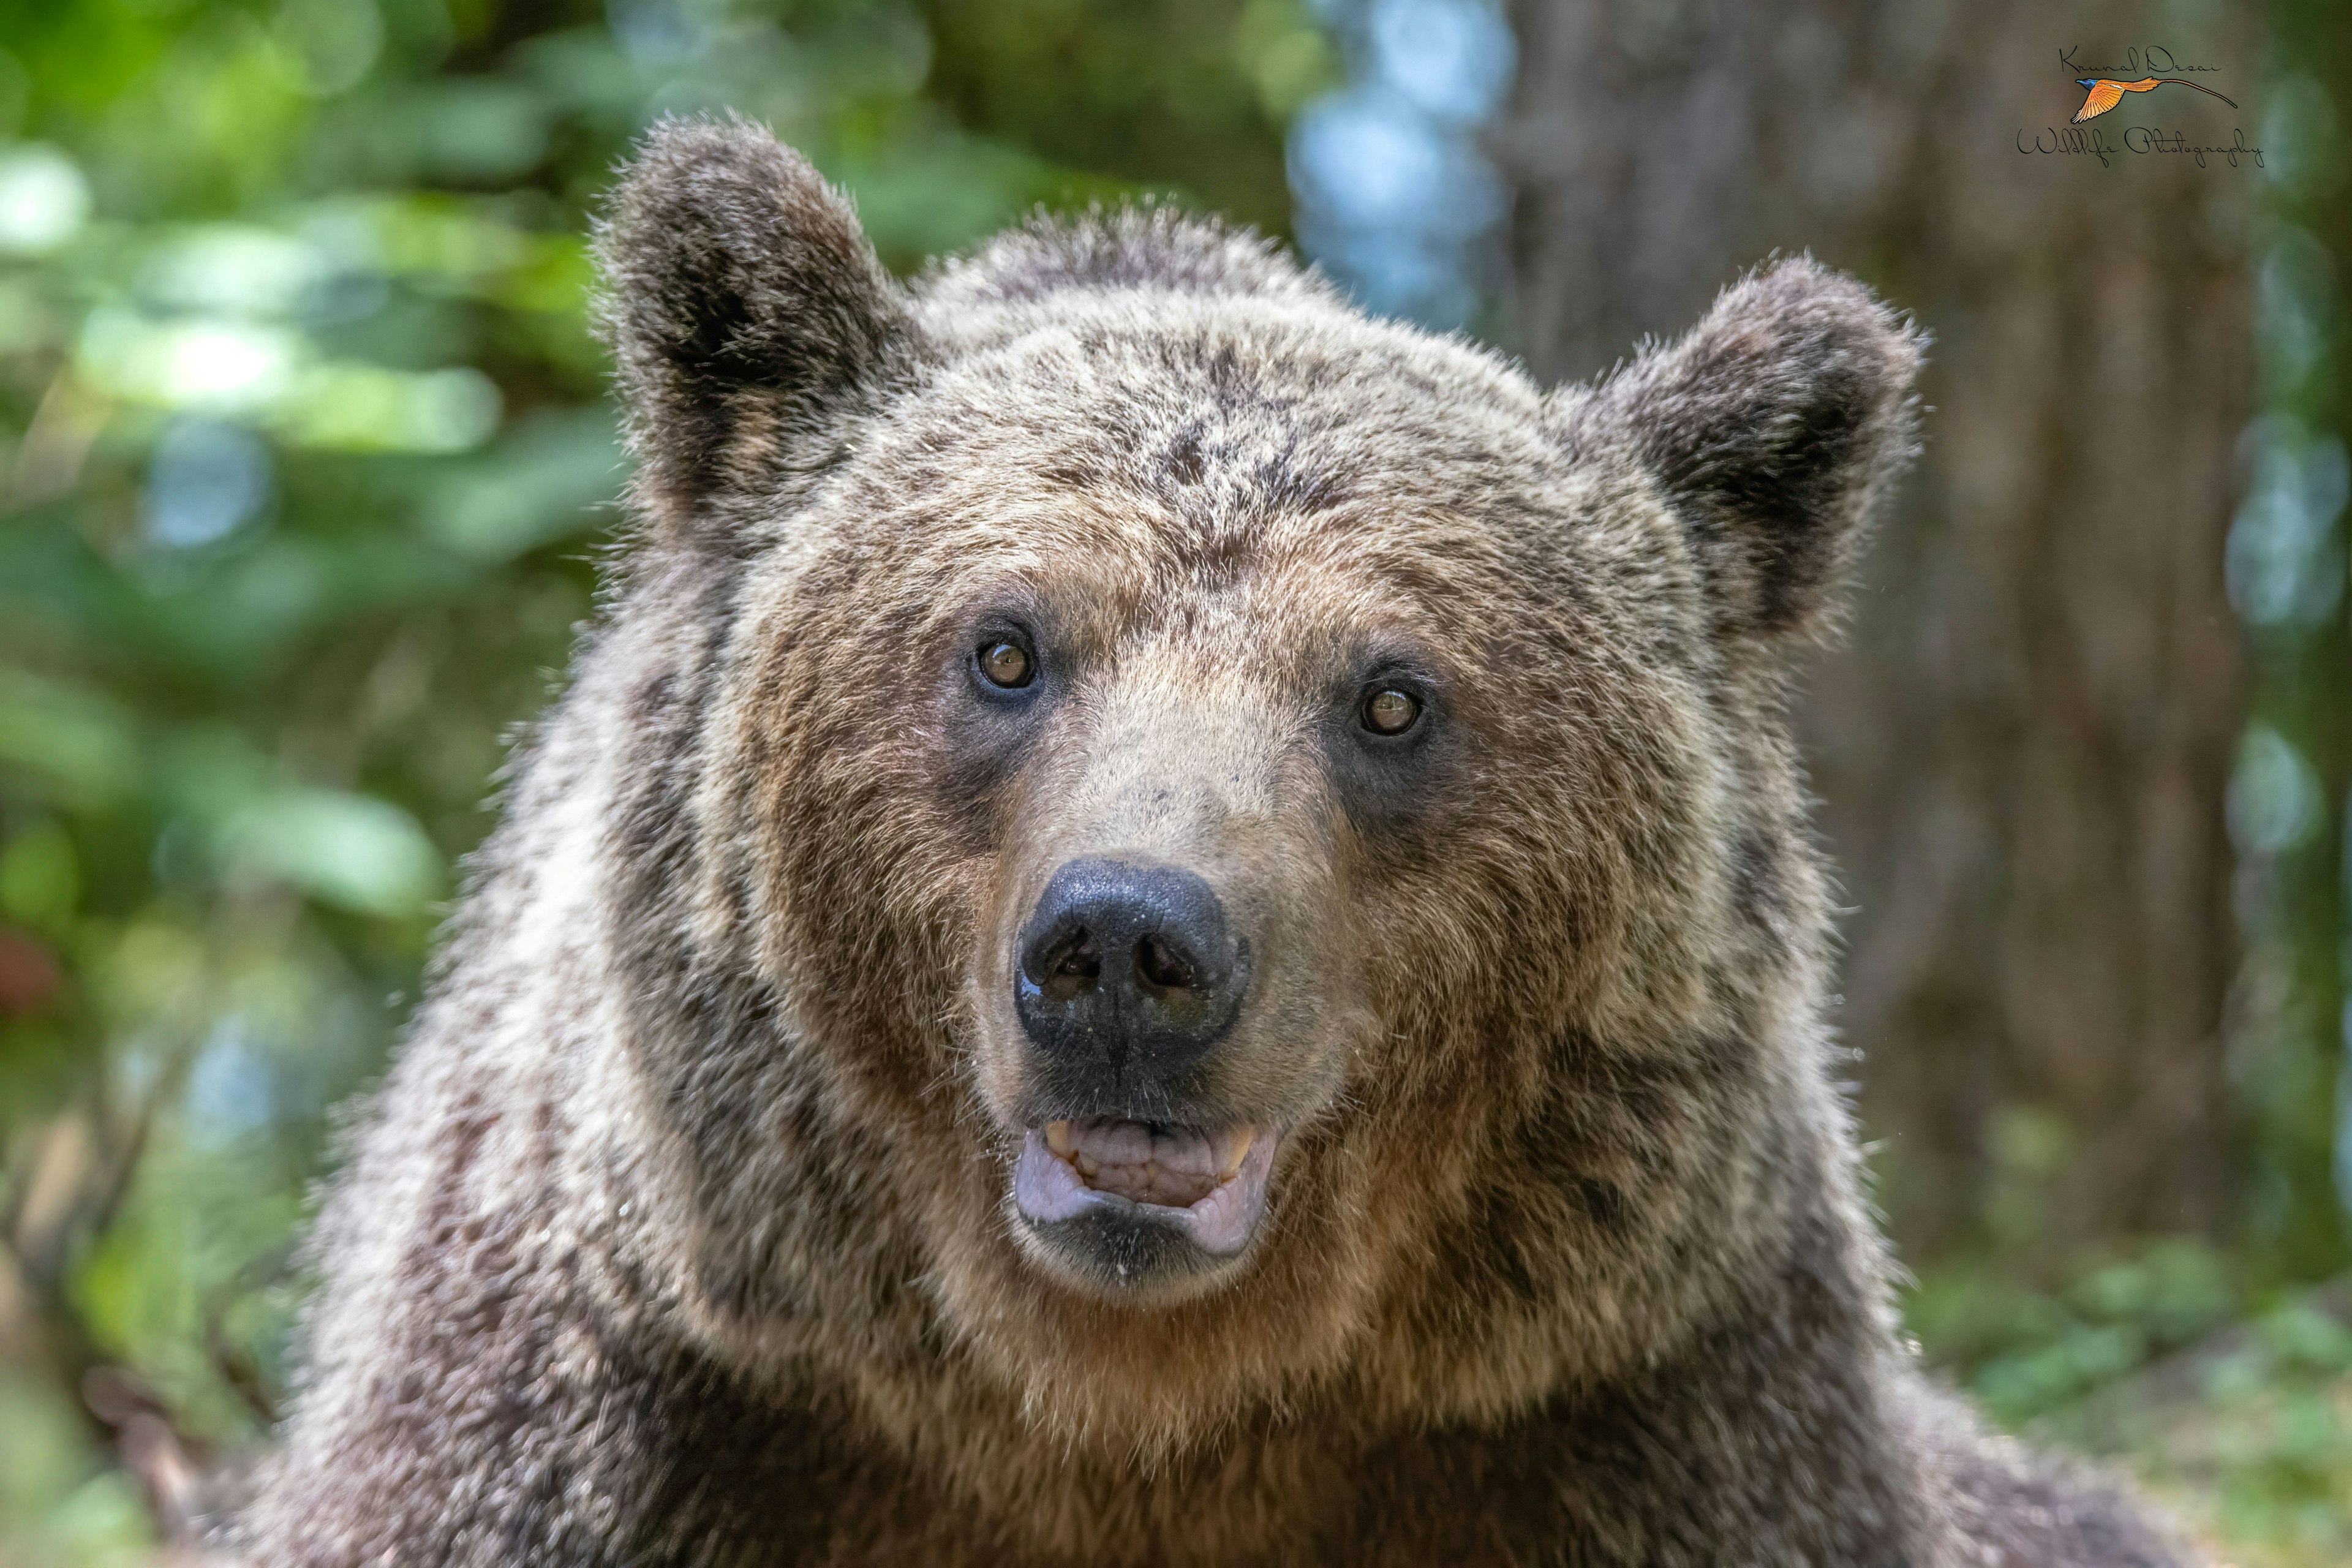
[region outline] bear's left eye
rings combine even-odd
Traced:
[[[1000,639],[982,644],[975,651],[976,663],[982,679],[992,685],[1004,689],[1016,689],[1027,686],[1034,676],[1034,661],[1027,650],[1014,641]]]
[[[1364,700],[1361,711],[1362,723],[1366,729],[1381,735],[1399,735],[1411,729],[1420,717],[1422,707],[1418,700],[1407,692],[1391,688],[1377,690]]]

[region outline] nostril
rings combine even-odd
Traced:
[[[1069,1002],[1093,988],[1100,974],[1101,963],[1098,945],[1091,931],[1084,926],[1073,926],[1057,934],[1055,939],[1034,951],[1023,966],[1043,994],[1057,1002]]]
[[[1190,989],[1194,984],[1196,976],[1194,966],[1185,956],[1156,933],[1145,934],[1135,945],[1136,968],[1142,978],[1152,985],[1168,990]]]

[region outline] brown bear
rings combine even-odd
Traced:
[[[234,1543],[268,1564],[2163,1564],[2182,1561],[2119,1495],[1990,1440],[1924,1380],[1900,1336],[1823,1012],[1832,914],[1783,714],[1795,653],[1823,628],[1858,533],[1910,452],[1918,336],[1856,283],[1798,259],[1740,281],[1679,344],[1647,350],[1601,384],[1546,391],[1490,351],[1363,315],[1256,238],[1156,211],[1032,226],[904,287],[879,268],[846,203],[761,130],[693,121],[657,131],[623,182],[600,236],[604,310],[636,454],[633,537],[565,697],[528,745],[412,1036],[322,1219],[299,1404]]]

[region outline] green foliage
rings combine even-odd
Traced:
[[[2198,1419],[2170,1426],[2155,1472],[2158,1479],[2207,1490],[2219,1500],[2212,1510],[2217,1532],[2233,1541],[2303,1554],[2313,1563],[2352,1558],[2352,1332],[2339,1316],[2297,1301],[2259,1319],[2232,1344],[2200,1365],[2193,1389]]]
[[[1972,1261],[1927,1275],[1906,1303],[1906,1320],[1941,1361],[1966,1369],[1969,1386],[1994,1420],[2013,1426],[2060,1409],[2171,1352],[2191,1344],[2234,1316],[2242,1298],[2231,1259],[2196,1242],[2159,1241],[2132,1254],[2095,1262],[2049,1293],[2025,1289],[2008,1273]]]
[[[2230,826],[2239,856],[2234,900],[2248,952],[2233,1009],[2230,1068],[2242,1124],[2243,1247],[2279,1279],[2313,1279],[2352,1264],[2352,1239],[2343,1217],[2352,1200],[2352,1082],[2340,1070],[2351,1036],[2352,843],[2344,816],[2352,795],[2352,712],[2343,675],[2352,658],[2352,597],[2347,595],[2346,450],[2352,442],[2352,168],[2343,128],[2352,110],[2352,13],[2336,0],[2270,0],[2271,53],[2260,133],[2268,156],[2259,220],[2250,238],[2262,412],[2241,443],[2243,490],[2228,552],[2231,597],[2248,630],[2252,720],[2230,791]]]
[[[27,1568],[123,1568],[150,1562],[154,1532],[136,1485],[126,1472],[103,1467],[67,1398],[55,1389],[14,1380],[0,1382],[0,1559]]]
[[[1904,1303],[1933,1363],[1957,1380],[1995,1422],[2049,1445],[2124,1465],[2183,1519],[2247,1564],[2317,1568],[2352,1558],[2352,1283],[2311,1292],[2260,1293],[2261,1262],[2195,1242],[2163,1240],[2079,1264],[2046,1292],[2020,1287],[2013,1271],[1978,1259],[1950,1264],[1922,1280]]]
[[[2290,1297],[2205,1341],[2194,1350],[2098,1388],[2028,1426],[2029,1433],[2051,1444],[2127,1460],[2151,1489],[2245,1563],[2318,1567],[2352,1558],[2352,1329],[2344,1319],[2352,1296],[2341,1289]]]
[[[1088,5],[1064,0],[928,0],[925,8],[938,41],[931,84],[962,122],[1016,141],[1070,164],[1117,169],[1131,178],[1189,190],[1208,208],[1278,236],[1289,232],[1290,196],[1284,167],[1281,124],[1313,96],[1337,84],[1343,74],[1337,49],[1303,6],[1289,0],[1256,0],[1240,8],[1190,0],[1139,0],[1118,6]],[[1045,80],[1059,84],[1052,93],[1036,90]]]

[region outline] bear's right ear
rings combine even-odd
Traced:
[[[906,374],[914,361],[914,329],[898,287],[878,262],[848,203],[802,157],[760,128],[738,121],[669,121],[651,132],[613,195],[595,238],[602,288],[597,316],[615,355],[633,452],[639,463],[638,494],[658,532],[695,541],[715,491],[760,495],[793,472],[822,465],[837,448],[844,423]]]

